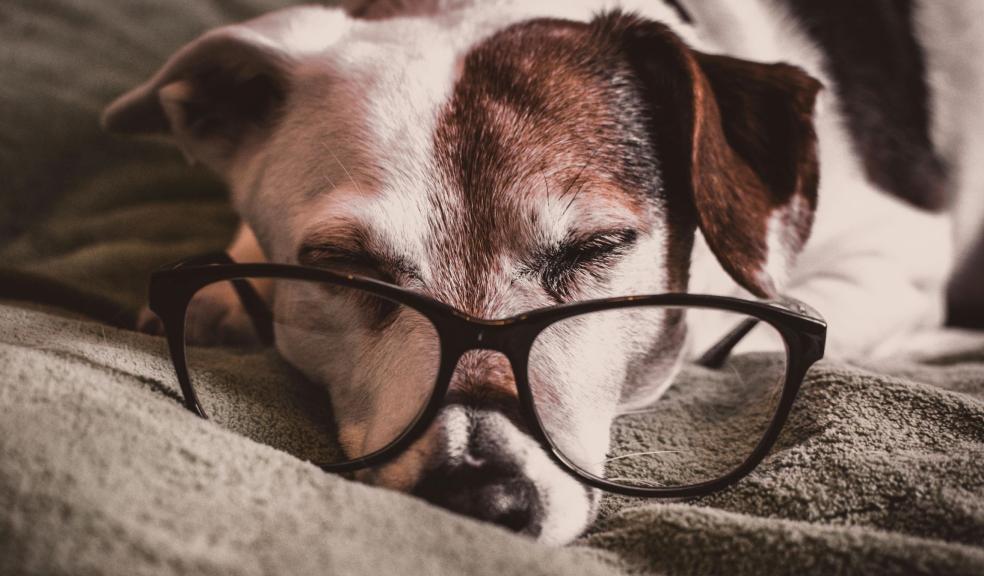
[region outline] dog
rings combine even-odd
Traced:
[[[874,77],[850,83],[851,58],[811,36],[809,4],[797,0],[675,1],[367,0],[338,7],[298,6],[211,31],[179,50],[154,76],[107,107],[102,122],[110,132],[163,137],[225,179],[242,224],[228,251],[239,262],[267,261],[341,268],[420,290],[475,317],[498,318],[557,303],[607,296],[691,291],[770,299],[787,293],[821,310],[831,325],[828,352],[845,356],[879,353],[918,329],[941,323],[942,292],[954,253],[950,218],[919,207],[939,204],[947,186],[943,165],[963,166],[969,158],[959,118],[972,101],[957,89],[926,104],[939,121],[908,132],[894,128],[912,121],[885,113],[872,125],[857,120],[878,106],[851,106],[858,95],[887,88]],[[598,509],[598,493],[560,471],[516,422],[484,399],[483,389],[516,399],[509,363],[493,354],[474,353],[459,364],[452,386],[473,403],[448,405],[415,447],[363,477],[373,484],[423,495],[438,504],[552,543],[566,543],[581,534]],[[653,335],[628,325],[621,335],[639,342],[609,360],[612,377],[584,382],[576,367],[554,375],[576,414],[614,414],[621,408],[653,400],[660,373],[630,382],[626,368]],[[959,56],[942,39],[945,21],[984,21],[974,2],[937,3],[913,0],[915,35],[934,76]],[[357,384],[376,391],[370,401],[384,412],[402,360],[393,342],[372,383],[332,383],[332,399],[343,443],[364,438],[385,423],[348,420]],[[249,323],[230,288],[215,287],[199,302],[211,331],[234,330]],[[456,474],[446,471],[469,465],[463,446],[483,446],[485,463],[529,488],[505,495],[500,473]],[[869,131],[903,134],[887,149]],[[575,393],[589,385],[599,389],[590,408]],[[590,445],[596,425],[567,431]],[[277,306],[273,286],[258,285],[259,290]],[[711,330],[693,325],[696,340]],[[498,489],[497,499],[476,497]],[[331,359],[299,358],[317,364]]]

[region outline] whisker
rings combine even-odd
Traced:
[[[611,482],[620,482],[631,483],[638,486],[655,488],[664,487],[665,485],[661,483],[650,480],[630,477],[608,477],[607,480]]]
[[[580,179],[582,174],[593,161],[600,151],[598,147],[585,162],[578,171],[575,177],[564,191],[562,197],[567,195],[573,187]],[[585,183],[581,183],[562,213],[561,218],[565,215],[572,205],[574,201],[584,187]]]
[[[563,217],[571,207],[573,203],[583,189],[586,183],[582,183],[575,192],[570,201],[569,201],[562,214]]]
[[[337,187],[334,179],[330,176],[326,165],[322,163],[317,163],[319,175],[329,184],[331,189],[333,189]],[[320,143],[323,149],[334,156],[329,144],[322,140]]]
[[[648,451],[632,453],[608,458],[607,458],[597,463],[601,464],[608,463],[618,460],[638,456],[646,456],[659,454],[678,453],[684,452],[684,450],[661,450],[657,451]]]
[[[653,406],[646,408],[641,408],[633,410],[622,411],[618,413],[616,417],[635,415],[649,414],[653,414],[659,411],[658,407]]]
[[[361,196],[363,193],[358,183],[354,178],[347,168],[341,161],[331,148],[325,143],[325,150],[329,153],[343,170],[356,189],[356,190]]]
[[[542,165],[539,170],[541,175],[545,189],[545,197],[548,209],[552,208],[551,203],[552,205],[553,200],[552,196],[550,192],[550,186],[548,178],[545,170]]]

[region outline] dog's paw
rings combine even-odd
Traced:
[[[187,344],[202,346],[227,346],[250,347],[259,345],[260,341],[251,319],[245,310],[231,282],[219,282],[205,287],[197,292],[187,307],[185,318],[184,337]],[[164,329],[162,321],[146,307],[139,314],[137,325],[139,331],[156,335],[164,335]]]

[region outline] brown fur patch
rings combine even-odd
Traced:
[[[445,284],[442,298],[475,315],[489,316],[497,311],[495,276],[502,276],[496,254],[529,250],[528,239],[537,229],[535,216],[525,211],[533,194],[538,202],[581,202],[616,203],[635,216],[640,230],[653,227],[660,180],[656,157],[646,131],[644,103],[627,63],[586,24],[554,20],[534,20],[507,28],[476,46],[465,58],[455,90],[439,120],[435,138],[435,151],[444,189],[455,200],[436,207],[432,229],[446,230],[437,261],[457,262],[459,291]]]
[[[494,410],[506,416],[520,430],[525,431],[529,428],[519,413],[518,392],[511,364],[503,354],[487,351],[471,351],[460,358],[446,400],[446,404],[458,404],[468,406],[478,406],[485,410]]]

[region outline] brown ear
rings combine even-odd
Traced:
[[[818,176],[816,137],[811,116],[821,84],[799,68],[783,64],[764,64],[693,51],[665,25],[616,13],[601,17],[598,23],[615,37],[641,80],[645,99],[650,103],[653,137],[662,160],[665,189],[670,196],[684,191],[705,239],[724,269],[742,286],[758,297],[776,297],[785,272],[809,236],[817,200]]]

